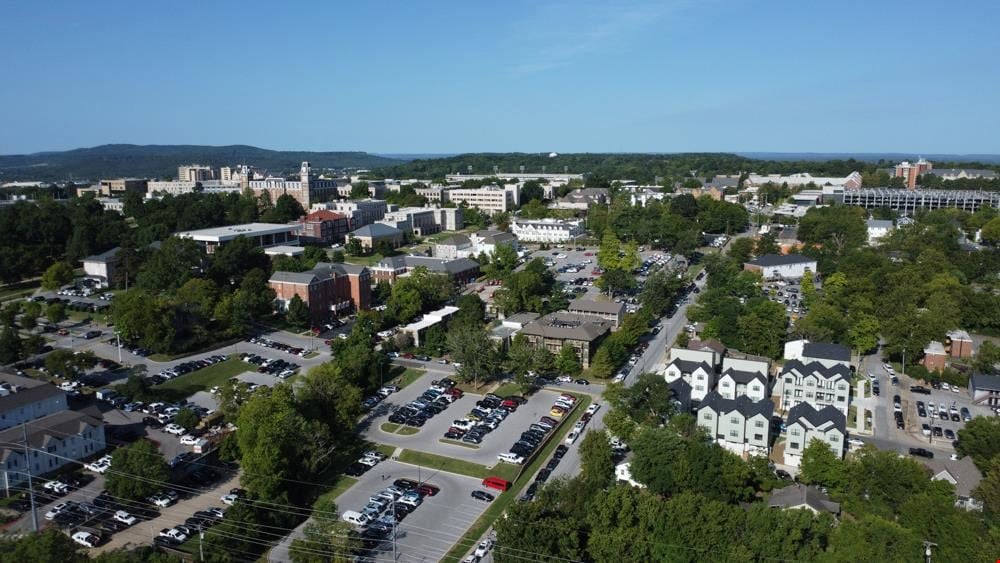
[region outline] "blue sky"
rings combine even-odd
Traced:
[[[971,0],[952,7],[941,2],[750,0],[505,2],[456,1],[308,2],[203,1],[167,2],[0,0],[0,73],[0,154],[58,150],[109,143],[166,144],[249,144],[268,148],[413,153],[493,151],[624,152],[718,151],[1000,153],[1000,35],[996,31],[1000,2]]]

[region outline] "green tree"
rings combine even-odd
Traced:
[[[458,375],[463,381],[480,383],[493,378],[500,364],[500,356],[494,343],[482,329],[449,332],[447,338],[447,346],[453,361],[462,365],[457,370]]]
[[[495,248],[495,250],[490,257],[489,263],[485,267],[484,272],[492,279],[506,280],[514,270],[518,262],[518,256],[512,245],[506,244],[501,244]]]
[[[199,422],[198,416],[189,408],[183,408],[177,412],[174,422],[178,425],[189,431],[195,428]]]
[[[818,439],[813,439],[803,450],[800,470],[800,480],[807,484],[818,484],[833,488],[839,488],[844,485],[846,476],[846,467],[838,455],[824,442]]]
[[[773,230],[757,238],[754,247],[754,256],[761,256],[771,254],[780,254],[780,246],[778,245],[776,233]]]
[[[852,348],[860,354],[875,349],[878,343],[879,333],[880,329],[878,319],[873,315],[865,313],[859,313],[852,317],[851,324],[848,330],[848,336]]]
[[[995,518],[1000,515],[1000,456],[994,456],[985,467],[982,480],[973,492],[973,497],[982,501],[984,505],[984,509],[991,517]]]
[[[46,308],[46,317],[49,322],[53,324],[56,324],[66,319],[67,317],[65,310],[65,306],[61,303],[51,303]]]
[[[873,516],[867,516],[859,520],[842,521],[833,534],[828,548],[822,559],[823,561],[838,562],[877,561],[917,561],[922,557],[923,547],[920,539],[912,532],[895,523]]]
[[[241,465],[242,469],[241,484],[260,499],[271,502],[288,501],[288,478],[292,478],[299,463],[300,445],[308,442],[308,438],[303,433],[306,423],[296,409],[291,389],[288,385],[280,384],[267,394],[255,394],[240,407],[237,420],[239,449],[242,454]]]
[[[361,181],[352,184],[352,188],[350,194],[350,199],[365,199],[370,197],[369,187],[369,183],[366,181]]]
[[[364,250],[361,241],[357,237],[350,236],[347,241],[345,245],[345,249],[346,253],[352,256],[361,256],[364,252]]]
[[[151,399],[153,395],[150,387],[149,380],[139,375],[134,374],[128,376],[125,382],[115,386],[115,391],[131,401],[147,401]]]
[[[301,298],[296,293],[289,302],[286,317],[287,322],[293,326],[300,329],[306,328],[309,324],[310,317],[308,308]]]
[[[579,448],[582,469],[584,479],[597,488],[604,488],[613,484],[615,479],[615,466],[613,458],[613,452],[606,433],[601,431],[585,432],[584,438]]]
[[[54,263],[50,266],[46,270],[42,276],[41,283],[43,288],[49,290],[53,290],[68,284],[73,280],[74,274],[73,267],[67,262],[60,261]]]
[[[577,375],[582,369],[576,349],[565,343],[556,359],[556,369],[561,373],[569,375]]]
[[[741,264],[742,264],[751,260],[754,254],[754,249],[755,245],[753,239],[746,237],[741,237],[734,240],[729,244],[728,254],[731,258]]]
[[[314,506],[313,515],[303,530],[304,537],[294,539],[288,552],[293,563],[351,563],[356,560],[355,555],[363,550],[363,545],[356,531],[347,523],[336,518],[337,508],[333,501],[323,501]]]
[[[802,299],[803,305],[807,306],[807,307],[814,303],[816,295],[816,290],[813,272],[808,270],[804,272],[800,282]]]
[[[989,373],[993,370],[995,365],[1000,364],[1000,347],[987,339],[981,343],[973,360],[973,366],[975,370],[985,373]]]
[[[808,245],[819,245],[831,248],[836,256],[843,256],[846,251],[859,248],[867,242],[867,228],[863,209],[849,206],[812,207],[800,221],[798,232],[798,238]]]
[[[963,455],[971,456],[981,471],[985,471],[992,459],[1000,454],[1000,417],[988,417],[976,416],[958,431],[958,444],[956,448]]]
[[[597,281],[597,285],[603,290],[607,291],[609,295],[629,289],[635,286],[635,278],[626,271],[618,268],[612,268],[610,269],[605,269],[604,272]]]
[[[687,281],[683,278],[678,278],[675,274],[660,270],[648,276],[639,299],[643,306],[655,316],[659,317],[665,314],[674,300],[676,294]]]
[[[534,361],[536,348],[530,344],[526,336],[520,333],[516,333],[513,337],[507,350],[505,364],[505,369],[516,376],[524,375],[529,371],[534,370]]]
[[[447,344],[446,340],[447,336],[445,329],[438,323],[427,329],[421,344],[422,348],[429,354],[435,356],[440,356],[444,354]]]
[[[0,332],[0,364],[8,364],[16,362],[21,358],[22,350],[22,342],[16,329],[11,325],[6,325]]]
[[[162,489],[170,478],[170,469],[155,444],[148,440],[141,439],[125,447],[116,449],[112,455],[112,464],[115,469],[106,476],[105,487],[113,496],[130,500],[144,499]]]
[[[5,563],[26,562],[42,562],[81,563],[91,560],[80,551],[81,547],[71,540],[69,536],[57,528],[51,527],[36,533],[26,534],[15,540],[0,540],[0,560]]]
[[[981,238],[984,243],[995,246],[1000,244],[1000,215],[992,219],[984,225],[981,230]]]
[[[743,314],[739,316],[738,324],[740,337],[742,345],[740,349],[747,353],[765,356],[772,358],[778,358],[782,351],[782,343],[786,333],[787,319],[783,305],[768,300],[760,299],[749,304]]]

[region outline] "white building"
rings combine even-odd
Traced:
[[[66,465],[74,464],[104,450],[106,446],[103,421],[81,411],[63,410],[32,421],[27,427],[27,446],[31,457],[26,459],[24,449],[24,429],[17,427],[0,432],[0,483],[5,491],[10,493],[12,489],[22,489],[26,484],[29,470],[33,478],[51,473]]]
[[[784,464],[798,468],[801,462],[802,453],[814,440],[818,440],[830,447],[833,452],[839,457],[843,458],[846,435],[846,414],[834,407],[829,405],[818,410],[808,403],[799,403],[789,413],[786,425],[786,442],[784,456]]]
[[[870,219],[866,221],[867,229],[867,237],[869,245],[875,245],[879,243],[881,239],[888,235],[894,228],[893,222],[890,220],[882,220]]]
[[[615,473],[617,481],[626,483],[633,487],[646,488],[646,485],[635,481],[632,477],[630,469],[630,462],[624,462],[615,466]]]
[[[744,269],[750,271],[759,271],[764,279],[773,279],[777,278],[790,279],[801,279],[806,271],[815,273],[817,269],[817,263],[815,259],[797,254],[782,255],[778,254],[766,254],[744,264]]]
[[[812,184],[818,187],[825,186],[839,186],[851,189],[862,187],[862,178],[860,172],[853,172],[845,177],[819,177],[806,173],[799,173],[788,175],[782,175],[776,174],[768,175],[750,174],[743,185],[758,186],[770,183],[778,185],[786,184],[791,188]]]
[[[36,419],[67,409],[66,393],[53,385],[34,379],[0,372],[0,430],[5,430]]]
[[[404,326],[400,331],[405,333],[410,334],[413,339],[414,346],[419,347],[426,330],[435,325],[445,322],[459,310],[456,306],[447,306],[439,310],[425,314],[422,319]]]
[[[463,203],[470,207],[474,207],[485,212],[492,213],[512,211],[517,207],[519,199],[519,193],[516,185],[507,184],[503,186],[490,185],[479,188],[451,188],[442,192],[442,203],[451,202],[459,205]]]
[[[266,248],[285,245],[296,245],[302,228],[301,224],[297,223],[287,224],[251,223],[250,224],[236,225],[175,233],[177,237],[192,239],[205,248],[208,254],[213,254],[217,248],[239,237],[244,237],[252,240],[256,246]]]
[[[664,377],[668,384],[678,380],[683,380],[691,386],[691,400],[698,401],[702,400],[715,386],[716,367],[720,359],[718,354],[712,351],[692,350],[673,348],[670,354],[670,359],[664,371]]]
[[[764,400],[770,396],[768,375],[769,367],[768,362],[762,361],[725,358],[722,363],[722,371],[718,381],[718,392],[724,398],[732,400],[742,396],[748,397],[754,401]]]
[[[585,230],[579,220],[573,221],[550,219],[533,220],[521,219],[515,219],[511,225],[511,230],[520,242],[557,243],[562,243],[570,241],[584,234]]]
[[[760,455],[768,455],[770,451],[771,435],[771,419],[773,412],[773,403],[767,399],[755,401],[746,396],[740,396],[735,399],[728,399],[713,391],[708,394],[698,407],[696,423],[706,431],[711,438],[721,446],[737,454]]]
[[[349,230],[355,230],[383,219],[388,211],[388,206],[385,200],[366,199],[365,200],[340,201],[317,203],[310,207],[310,211],[329,210],[338,212],[347,216],[349,220]]]

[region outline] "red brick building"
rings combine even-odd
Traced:
[[[346,214],[327,210],[320,210],[309,213],[299,220],[302,226],[300,240],[307,243],[326,244],[343,243],[350,228],[350,221]]]
[[[371,274],[367,268],[348,264],[321,263],[316,265],[312,270],[304,272],[274,272],[269,281],[269,285],[276,292],[275,309],[281,311],[287,310],[288,303],[297,294],[308,307],[312,324],[317,325],[336,317],[356,311],[366,310],[370,307],[371,297]]]

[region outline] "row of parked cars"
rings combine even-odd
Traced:
[[[345,470],[345,474],[355,477],[358,477],[362,475],[385,459],[386,456],[377,451],[372,450],[364,453],[358,460],[353,463]]]
[[[216,355],[199,360],[191,360],[163,370],[149,377],[153,384],[160,384],[166,381],[210,366],[226,360],[227,358],[222,355]]]
[[[494,430],[513,412],[520,406],[528,401],[520,396],[512,395],[505,398],[489,393],[481,400],[477,402],[475,407],[464,418],[455,420],[443,436],[447,439],[460,440],[466,443],[475,444],[481,443],[486,435]]]
[[[340,517],[345,521],[360,529],[360,539],[365,549],[374,550],[391,538],[392,533],[397,524],[422,505],[426,498],[436,496],[440,491],[439,487],[425,482],[418,482],[411,479],[400,478],[394,481],[392,485],[370,497],[368,503],[359,511],[345,511]]]
[[[302,357],[309,353],[309,350],[275,341],[264,337],[252,337],[246,340],[247,342],[259,345],[267,348],[279,350]]]
[[[455,382],[448,378],[433,381],[431,386],[418,398],[399,408],[389,416],[388,422],[416,427],[421,427],[432,417],[444,411],[449,405],[463,396],[463,392],[455,386]]]
[[[286,379],[296,374],[300,368],[298,364],[284,360],[264,357],[254,354],[246,353],[241,355],[241,360],[256,366],[258,373],[265,373],[276,376],[281,379]]]
[[[372,409],[395,392],[399,391],[399,387],[395,385],[388,385],[382,387],[373,394],[362,401],[362,407],[367,410]]]
[[[140,506],[132,502],[117,501],[106,491],[102,491],[99,495],[88,501],[79,502],[67,501],[55,504],[44,514],[44,518],[58,526],[70,530],[70,537],[75,543],[87,547],[97,547],[113,534],[128,528],[141,521],[156,517],[158,513],[155,508]]]

